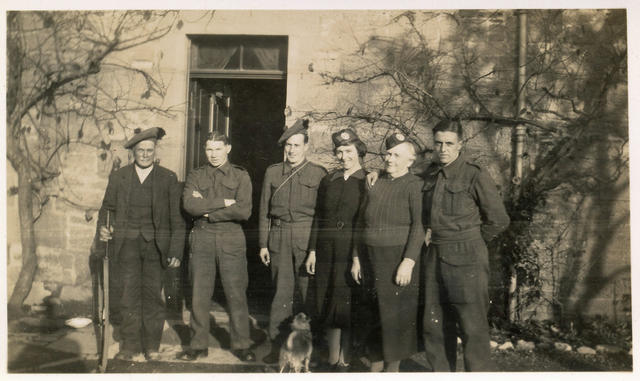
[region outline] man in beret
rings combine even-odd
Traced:
[[[113,256],[122,288],[120,306],[122,314],[120,351],[115,358],[131,361],[137,354],[143,353],[147,360],[157,359],[165,318],[165,306],[161,296],[163,272],[166,267],[179,267],[184,247],[185,224],[180,211],[180,200],[181,188],[174,172],[155,164],[157,141],[166,134],[162,128],[156,127],[137,132],[123,147],[133,150],[134,163],[117,170],[110,175],[98,219],[98,233],[101,241],[112,240]],[[107,213],[111,218],[107,227]]]
[[[193,311],[191,317],[191,327],[193,334],[190,345],[190,349],[178,355],[179,359],[191,361],[208,356],[211,299],[213,295],[216,277],[216,269],[218,269],[230,315],[229,327],[232,352],[242,361],[255,361],[255,355],[249,348],[251,344],[246,290],[248,285],[246,250],[246,239],[241,223],[250,217],[252,206],[252,189],[250,177],[245,168],[229,163],[228,156],[232,148],[228,137],[222,134],[210,133],[205,143],[205,152],[209,163],[191,171],[187,177],[183,193],[183,208],[196,219],[190,236],[190,269],[193,295],[192,300]]]
[[[268,167],[265,174],[261,196],[259,216],[259,236],[260,258],[264,265],[270,266],[275,290],[270,312],[269,335],[272,341],[272,351],[263,361],[270,363],[277,362],[279,346],[284,332],[281,331],[283,322],[295,312],[302,310],[306,302],[308,283],[308,275],[304,266],[307,254],[312,223],[315,212],[317,192],[320,182],[327,172],[323,167],[307,160],[306,156],[309,148],[308,125],[308,120],[298,120],[293,126],[287,129],[278,140],[278,144],[284,144],[285,161]]]
[[[434,371],[455,371],[457,336],[461,331],[465,371],[492,371],[490,358],[489,329],[487,318],[489,303],[488,287],[489,277],[489,264],[486,244],[507,228],[509,220],[500,195],[493,181],[487,171],[474,162],[466,158],[462,151],[463,130],[459,121],[443,120],[433,128],[434,140],[434,162],[423,175],[424,180],[423,197],[425,225],[427,232],[425,239],[428,248],[425,263],[425,306],[423,328],[426,357]]]

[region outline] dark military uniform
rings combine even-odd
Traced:
[[[303,306],[306,301],[308,278],[304,264],[307,253],[312,222],[315,212],[317,192],[320,182],[328,172],[321,166],[305,160],[295,168],[285,162],[272,165],[266,170],[261,197],[259,219],[259,248],[268,248],[270,253],[272,278],[276,288],[271,307],[269,333],[271,338],[275,339],[279,332],[281,323],[294,313],[294,309],[300,309],[299,305],[294,306],[294,298],[296,294]]]
[[[491,370],[490,361],[489,333],[487,314],[489,304],[488,289],[489,274],[487,249],[485,243],[506,229],[509,222],[502,200],[493,181],[487,172],[474,163],[468,162],[462,154],[446,167],[433,163],[424,174],[425,183],[423,190],[425,227],[432,230],[432,242],[428,249],[425,264],[425,309],[423,325],[426,357],[435,371],[456,371],[456,321],[462,332],[465,367],[466,371],[482,371]]]
[[[249,219],[252,207],[252,189],[249,175],[242,167],[231,165],[228,161],[216,168],[209,164],[191,171],[187,178],[183,194],[184,209],[192,215],[197,217],[190,238],[191,247],[190,268],[193,291],[193,313],[191,319],[191,326],[194,332],[190,347],[195,350],[208,348],[208,338],[210,321],[209,313],[215,282],[216,266],[218,266],[223,287],[230,314],[230,336],[232,349],[247,349],[251,344],[249,333],[249,321],[246,291],[248,283],[246,252],[246,240],[240,222]],[[223,199],[234,199],[236,203],[226,208]],[[202,198],[192,196],[194,191],[198,191]]]

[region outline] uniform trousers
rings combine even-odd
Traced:
[[[200,227],[195,227],[191,234],[191,249],[190,268],[192,287],[192,305],[191,326],[193,333],[190,345],[192,349],[204,349],[209,347],[210,314],[211,300],[214,293],[216,274],[216,267],[218,268],[230,317],[229,321],[231,348],[235,350],[249,348],[252,343],[250,337],[248,308],[246,292],[248,284],[246,249],[246,242],[244,234],[238,225],[239,232],[220,231],[216,232],[206,230]]]
[[[428,248],[425,264],[425,307],[423,325],[423,333],[426,357],[433,370],[439,372],[456,370],[457,323],[462,334],[465,371],[492,371],[490,356],[489,331],[487,316],[489,303],[488,288],[489,275],[487,247],[482,239],[472,241],[432,244]]]
[[[147,241],[139,234],[136,238],[125,238],[118,257],[118,266],[119,278],[122,283],[121,310],[122,318],[121,329],[122,341],[121,350],[134,352],[149,351],[158,351],[162,335],[165,318],[165,307],[162,298],[162,285],[163,269],[161,263],[161,255],[157,248],[154,240]]]
[[[271,269],[272,281],[275,286],[275,294],[271,305],[269,329],[270,338],[274,340],[287,331],[287,327],[282,327],[283,322],[295,313],[306,310],[307,295],[309,280],[304,264],[307,254],[307,249],[312,221],[290,222],[280,221],[277,225],[272,224],[269,236],[269,250],[271,258]]]

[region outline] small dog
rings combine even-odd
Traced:
[[[310,320],[305,313],[302,312],[297,314],[291,324],[292,330],[283,346],[281,347],[279,359],[280,373],[284,372],[288,368],[289,372],[299,373],[304,369],[305,372],[309,372],[309,363],[313,349],[312,338],[310,327]]]

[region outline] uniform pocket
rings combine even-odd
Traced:
[[[271,252],[279,252],[280,250],[281,243],[282,237],[282,229],[278,226],[276,226],[272,224],[271,228],[269,232],[268,241],[268,250]]]
[[[442,278],[445,285],[446,295],[449,303],[470,303],[477,302],[478,286],[478,264],[460,265],[452,265],[445,263],[441,263]]]
[[[246,241],[244,235],[240,234],[228,234],[223,237],[218,236],[218,243],[221,249],[225,254],[234,255],[240,255],[244,256],[246,251]]]
[[[444,284],[447,298],[450,303],[472,303],[481,301],[482,297],[482,293],[486,291],[487,286],[486,282],[488,271],[487,262],[487,250],[482,240],[446,244],[439,247],[439,258],[442,280]]]
[[[452,184],[446,184],[443,200],[444,203],[443,208],[443,213],[447,215],[464,215],[468,213],[475,204],[468,191],[467,187],[464,184],[454,183]]]
[[[225,178],[222,183],[223,196],[226,198],[235,198],[236,193],[239,186],[239,182],[234,179],[226,178]]]

